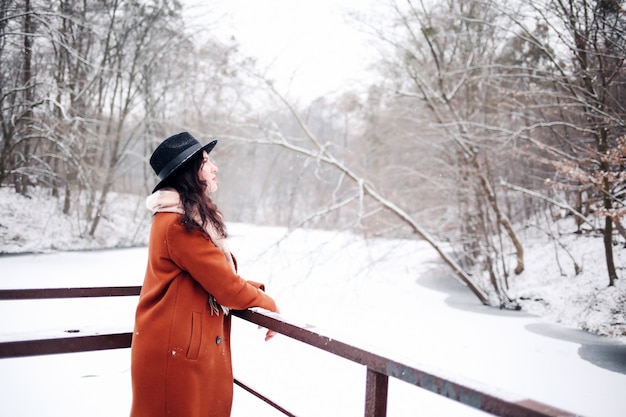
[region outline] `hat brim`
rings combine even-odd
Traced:
[[[182,167],[196,155],[204,150],[208,155],[216,145],[218,141],[214,140],[190,154],[183,159],[168,173],[166,177],[161,180],[154,188],[151,193],[153,193],[157,191],[162,188],[163,188],[164,184],[172,174],[179,170]]]

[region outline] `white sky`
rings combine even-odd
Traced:
[[[261,70],[267,71],[268,77],[276,81],[281,93],[305,99],[313,99],[334,91],[353,81],[368,78],[368,60],[377,53],[364,33],[358,31],[345,17],[347,11],[356,10],[360,13],[368,13],[374,0],[218,0],[210,3],[211,15],[220,17],[216,29],[226,37],[234,36],[241,45],[242,52],[257,59]],[[202,0],[186,0],[186,4],[193,4]]]

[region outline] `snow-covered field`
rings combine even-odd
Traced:
[[[575,277],[564,256],[556,262],[549,242],[538,242],[527,250],[527,271],[511,283],[513,293],[544,301],[528,303],[525,312],[502,311],[482,306],[467,289],[457,283],[429,246],[420,241],[380,239],[365,240],[350,233],[294,230],[229,223],[232,247],[239,260],[241,276],[265,282],[287,319],[313,325],[346,342],[362,346],[417,367],[423,365],[453,375],[591,417],[626,417],[626,336],[601,337],[579,330],[582,325],[610,334],[624,325],[624,276],[616,287],[606,290],[599,238],[588,237],[583,252],[570,247],[584,271]],[[235,318],[233,333],[235,375],[298,415],[362,416],[366,369],[281,336],[265,344],[262,330]],[[0,360],[0,414],[8,416],[127,416],[130,399],[129,350],[123,350]],[[11,288],[141,284],[146,255],[144,246],[129,249],[82,252],[63,252],[0,257],[0,288]],[[0,301],[0,340],[62,333],[66,329],[95,330],[131,330],[136,297],[97,300]],[[18,200],[11,192],[0,188],[0,251],[9,252],[74,248],[84,239],[68,236],[73,227],[51,226],[61,222],[50,202]],[[391,380],[388,416],[469,416],[482,414],[404,383]],[[243,391],[236,389],[233,416],[272,416],[279,415]],[[139,237],[145,230],[117,214],[115,223],[104,222],[102,230],[111,234],[85,246],[129,243],[131,239],[115,237],[114,231],[130,230]],[[624,273],[624,250],[615,247],[620,273]],[[569,275],[561,277],[559,265]]]

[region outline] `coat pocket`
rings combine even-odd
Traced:
[[[203,314],[200,312],[192,312],[191,329],[191,333],[189,345],[187,352],[187,358],[194,360],[198,358],[199,353],[201,344],[202,334],[202,322]]]

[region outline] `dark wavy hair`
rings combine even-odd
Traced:
[[[181,216],[181,223],[187,231],[191,232],[195,230],[199,231],[206,237],[210,238],[206,230],[207,224],[211,223],[217,231],[223,237],[227,237],[227,231],[221,215],[216,206],[205,191],[208,184],[199,177],[199,172],[203,163],[203,153],[200,152],[195,155],[182,167],[176,171],[163,183],[161,188],[170,187],[174,189],[179,193],[184,212]],[[200,225],[194,217],[194,213],[198,213],[201,223]]]

